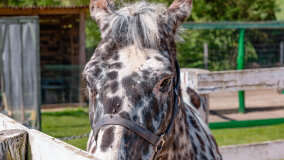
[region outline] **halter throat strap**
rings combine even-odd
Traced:
[[[174,90],[174,103],[171,120],[170,123],[164,133],[158,136],[156,134],[142,126],[134,122],[116,115],[105,115],[94,125],[93,130],[93,135],[96,137],[100,128],[106,125],[119,125],[129,129],[150,143],[155,146],[155,153],[159,152],[162,148],[165,142],[165,138],[168,137],[172,129],[176,116],[178,112],[178,108],[180,101],[180,99],[178,95],[178,91],[180,84],[180,69],[177,60],[175,60],[176,72],[176,76]]]

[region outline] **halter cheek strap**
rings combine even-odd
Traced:
[[[94,126],[93,129],[93,133],[96,137],[100,128],[106,125],[119,125],[129,129],[150,143],[155,147],[156,156],[158,152],[162,149],[164,144],[166,140],[165,138],[169,136],[170,132],[171,131],[178,111],[178,107],[180,103],[180,98],[178,95],[178,91],[180,83],[180,69],[177,60],[175,60],[176,71],[176,75],[177,77],[175,82],[174,91],[174,104],[171,121],[164,133],[158,136],[158,135],[138,124],[134,122],[116,115],[106,115],[101,118]]]

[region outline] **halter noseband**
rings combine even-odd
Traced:
[[[98,132],[102,126],[109,125],[119,125],[129,129],[150,143],[155,147],[155,153],[159,152],[162,148],[165,142],[165,137],[168,137],[171,130],[173,126],[175,118],[177,114],[178,108],[180,102],[180,98],[178,95],[178,91],[180,83],[180,69],[177,60],[175,60],[176,71],[177,77],[175,82],[174,91],[174,106],[172,114],[172,117],[169,125],[164,133],[158,136],[149,130],[138,124],[134,122],[116,115],[106,115],[102,118],[94,125],[93,130],[93,134],[96,138]]]

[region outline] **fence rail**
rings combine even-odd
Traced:
[[[6,130],[17,129],[24,130],[28,132],[28,147],[30,147],[28,155],[28,159],[35,160],[48,160],[52,159],[67,160],[93,160],[97,159],[93,156],[84,151],[66,143],[59,140],[53,137],[47,135],[34,129],[29,129],[13,120],[2,114],[0,114],[0,131]]]
[[[284,67],[280,67],[278,68],[256,69],[252,69],[236,71],[224,71],[210,72],[206,72],[202,70],[190,69],[182,69],[182,75],[181,75],[184,87],[191,87],[197,90],[200,94],[204,94],[220,92],[227,92],[243,90],[267,89],[284,89]]]

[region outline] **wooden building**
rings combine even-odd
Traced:
[[[84,88],[81,76],[82,70],[86,62],[85,43],[85,24],[86,14],[88,11],[88,6],[78,6],[64,7],[60,6],[52,7],[4,7],[0,8],[0,17],[11,16],[39,16],[40,34],[40,55],[41,77],[41,84],[42,104],[71,104],[84,103],[84,96],[83,91],[79,88]]]

